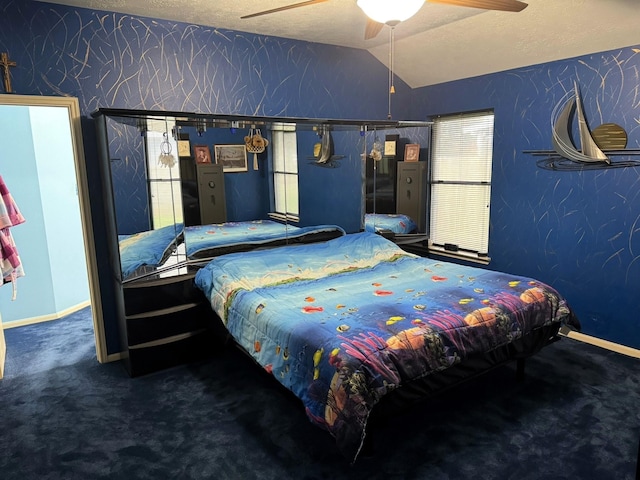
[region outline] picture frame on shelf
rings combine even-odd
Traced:
[[[404,161],[407,162],[419,162],[420,145],[418,144],[405,144]]]
[[[244,172],[248,171],[246,146],[243,144],[241,145],[214,145],[214,149],[215,163],[223,166],[223,172]]]
[[[194,151],[194,157],[197,164],[202,164],[211,163],[211,153],[208,145],[194,145],[193,149]]]
[[[191,156],[191,150],[190,143],[188,139],[178,139],[177,144],[178,152],[178,156],[181,157],[187,157]]]

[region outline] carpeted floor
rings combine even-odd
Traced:
[[[515,368],[502,367],[474,382],[404,412],[375,432],[372,453],[351,465],[337,452],[332,437],[308,422],[300,403],[243,354],[233,347],[213,353],[210,359],[131,380],[119,363],[101,365],[96,361],[90,310],[85,309],[64,319],[5,331],[8,347],[5,379],[0,382],[0,479],[14,479],[298,479],[614,479],[634,479],[640,431],[640,362],[636,360],[566,338],[552,345],[527,362],[525,382],[515,382]]]

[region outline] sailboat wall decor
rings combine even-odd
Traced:
[[[571,160],[581,162],[602,162],[611,163],[609,159],[596,144],[592,137],[585,119],[577,84],[578,83],[574,83],[574,93],[570,92],[564,97],[570,97],[564,102],[564,106],[558,115],[557,112],[562,105],[562,101],[557,105],[552,114],[552,141],[556,152],[560,155]],[[571,114],[574,104],[578,120],[579,134],[582,152],[577,149],[572,143],[569,131]]]
[[[616,124],[607,124],[608,127],[612,127],[615,132],[620,134],[618,143],[613,143],[618,149],[603,150],[594,137],[586,121],[577,82],[573,82],[575,87],[564,95],[553,110],[551,117],[551,125],[553,150],[524,151],[524,153],[547,157],[537,162],[539,167],[554,170],[573,170],[614,168],[640,166],[640,161],[633,160],[612,162],[610,157],[614,155],[640,155],[640,149],[626,149],[626,132]],[[578,130],[580,142],[580,150],[575,146],[571,138],[571,123],[574,106],[578,124]],[[604,125],[594,130],[602,133]]]

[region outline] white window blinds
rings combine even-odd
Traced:
[[[494,117],[493,112],[475,112],[467,114],[441,117],[434,120],[433,131],[431,177],[430,239],[433,247],[463,255],[486,257],[488,253],[489,225]]]
[[[299,213],[298,173],[297,141],[295,128],[295,124],[274,124],[272,127],[272,136],[274,195],[274,207],[276,213],[283,216],[288,219],[297,220]]]
[[[148,176],[152,228],[157,229],[170,224],[183,222],[179,163],[178,158],[177,144],[171,133],[175,125],[175,121],[149,120],[146,135],[147,172]],[[172,166],[161,163],[158,159],[162,153],[170,153],[176,161]]]

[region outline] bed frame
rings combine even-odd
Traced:
[[[377,432],[403,410],[431,400],[473,380],[477,379],[497,368],[516,362],[516,370],[515,381],[525,381],[525,361],[536,354],[545,347],[562,339],[559,334],[560,324],[552,324],[533,330],[528,334],[508,344],[483,354],[470,357],[458,364],[443,371],[429,375],[420,380],[406,384],[386,395],[373,408],[367,423],[365,440],[359,455],[368,456],[375,454],[373,445]],[[256,364],[264,374],[268,374],[245,349],[236,342],[226,329],[217,314],[212,311],[210,327],[216,338],[224,338],[224,345],[235,347]],[[303,405],[300,399],[280,383],[274,380],[274,384],[298,401],[302,409]]]

